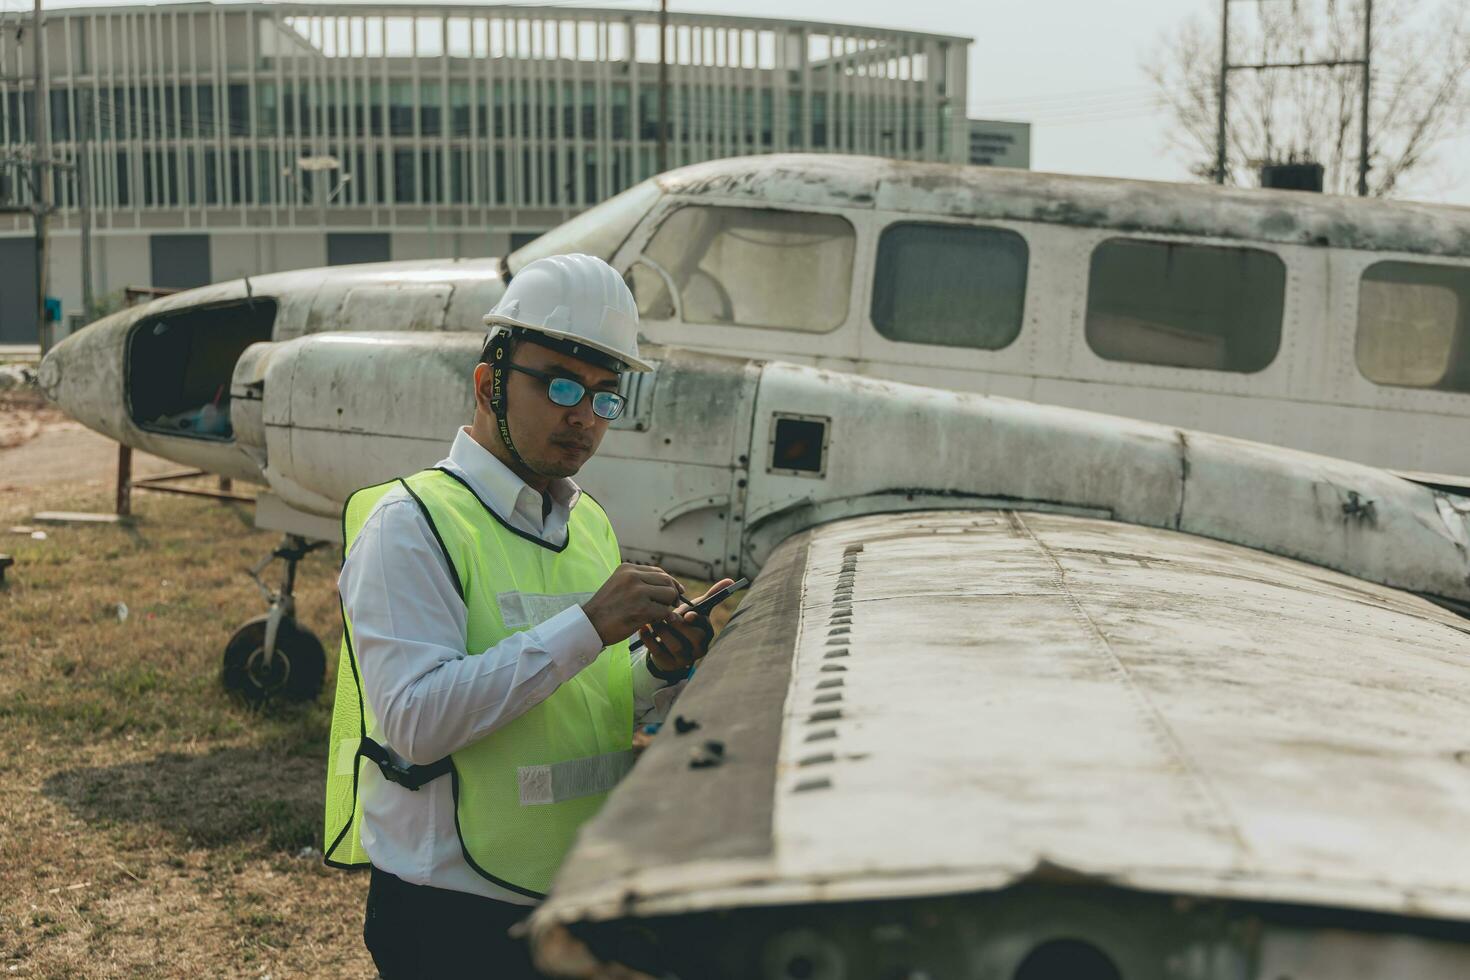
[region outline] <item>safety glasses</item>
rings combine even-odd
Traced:
[[[569,408],[578,405],[588,393],[587,388],[578,381],[510,363],[507,368],[546,382],[548,399],[556,405]],[[625,397],[615,392],[598,390],[591,392],[591,407],[594,414],[606,420],[615,420],[621,415],[625,405]]]

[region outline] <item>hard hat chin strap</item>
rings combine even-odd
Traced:
[[[508,417],[507,367],[513,352],[513,339],[509,331],[501,330],[490,339],[490,357],[486,360],[491,370],[492,388],[490,406],[496,417],[498,433],[511,458],[526,469],[533,469],[521,455],[515,446],[510,433]]]

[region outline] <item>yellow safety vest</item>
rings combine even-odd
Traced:
[[[358,834],[362,819],[361,776],[365,765],[377,764],[391,783],[375,784],[374,792],[406,792],[444,772],[452,781],[456,823],[466,861],[478,874],[503,887],[531,897],[543,897],[581,825],[598,811],[607,793],[632,764],[633,697],[630,658],[626,640],[607,648],[587,667],[526,713],[433,765],[395,770],[382,749],[367,736],[376,726],[362,692],[351,623],[343,609],[344,632],[337,677],[326,794],[325,860],[330,866],[350,868],[370,864]],[[585,493],[571,512],[566,543],[560,549],[508,525],[449,470],[436,469],[355,492],[344,507],[344,549],[349,548],[377,502],[393,487],[403,486],[420,507],[448,560],[467,608],[467,655],[477,655],[515,632],[531,627],[596,592],[620,562],[618,545],[605,511]]]

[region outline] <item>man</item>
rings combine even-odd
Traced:
[[[622,563],[607,514],[570,479],[596,451],[610,422],[620,413],[619,372],[650,370],[637,354],[637,310],[623,279],[600,258],[567,254],[538,260],[523,268],[485,320],[492,330],[474,376],[475,414],[438,467],[354,494],[344,509],[345,558],[339,582],[344,623],[327,790],[326,861],[337,867],[373,866],[363,936],[383,977],[532,977],[527,950],[506,933],[545,892],[576,832],[630,765],[634,723],[650,713],[655,692],[682,679],[708,648],[709,624],[680,606],[681,584],[660,568]],[[630,656],[628,637],[639,630],[648,652]]]

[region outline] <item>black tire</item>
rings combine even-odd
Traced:
[[[315,699],[323,686],[325,670],[325,652],[319,638],[290,619],[282,620],[278,630],[275,651],[268,668],[263,661],[267,616],[263,615],[246,622],[233,634],[226,647],[221,678],[224,688],[253,705],[261,705],[270,700],[307,701]]]

